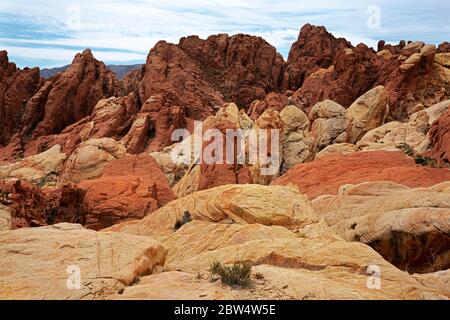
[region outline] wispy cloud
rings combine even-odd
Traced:
[[[307,22],[326,26],[329,31],[348,39],[355,45],[361,41],[373,47],[380,38],[394,43],[402,39],[409,40],[419,39],[431,43],[443,42],[450,33],[448,14],[450,7],[448,0],[430,0],[426,2],[415,0],[402,0],[394,2],[385,0],[337,1],[317,0],[313,1],[285,0],[280,1],[264,0],[231,0],[223,1],[201,0],[79,0],[75,1],[41,0],[2,0],[0,4],[0,49],[7,49],[12,60],[22,67],[37,64],[43,68],[70,63],[75,53],[89,46],[98,58],[108,63],[122,63],[144,61],[149,49],[160,39],[176,43],[180,37],[196,34],[203,38],[215,33],[245,33],[262,36],[285,56],[298,35],[299,28]],[[368,15],[367,8],[373,4],[380,8],[381,28],[367,28]]]

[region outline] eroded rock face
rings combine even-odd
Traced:
[[[254,266],[254,271],[262,274],[264,278],[263,284],[255,280],[251,293],[245,290],[232,290],[233,295],[238,298],[249,299],[279,298],[284,299],[367,299],[396,298],[400,299],[445,298],[445,290],[420,285],[414,277],[395,268],[369,247],[363,244],[346,242],[315,225],[311,225],[311,230],[299,234],[278,226],[264,226],[257,224],[218,224],[200,221],[192,221],[161,241],[168,249],[166,270],[171,270],[166,276],[156,275],[153,280],[173,277],[172,270],[179,270],[193,275],[206,273],[212,261],[218,261],[227,264],[244,261]],[[370,290],[367,285],[368,266],[375,264],[381,269],[384,275],[380,290]],[[182,284],[178,293],[192,298],[202,281],[198,279],[188,289]],[[140,293],[143,297],[152,296],[147,285],[128,290],[135,297]],[[192,279],[185,276],[184,282]],[[151,282],[152,275],[145,280]],[[322,288],[327,287],[326,294]],[[230,291],[224,290],[225,295]],[[208,291],[208,296],[212,294]]]
[[[121,159],[113,161],[107,165],[105,167],[101,177],[79,183],[79,188],[85,191],[85,195],[82,208],[85,217],[85,221],[84,225],[88,228],[97,230],[106,228],[123,221],[137,219],[141,219],[176,198],[168,184],[167,179],[159,168],[155,160],[151,157],[147,155],[136,155],[125,157]]]
[[[66,158],[65,154],[61,152],[61,146],[56,145],[44,152],[36,155],[25,158],[17,162],[8,165],[0,166],[0,179],[9,179],[14,178],[27,180],[36,182],[43,185],[54,182],[58,179],[58,175],[62,166],[63,162]]]
[[[67,160],[64,170],[61,177],[62,181],[68,181],[76,183],[80,182],[83,180],[97,178],[101,175],[106,164],[116,159],[119,159],[125,156],[127,152],[123,144],[110,138],[104,138],[100,139],[92,139],[80,144]]]
[[[433,124],[429,132],[430,145],[432,146],[432,150],[427,154],[431,157],[435,159],[440,163],[446,165],[450,164],[450,110],[444,114],[436,121]]]
[[[355,143],[361,139],[364,135],[367,132],[378,127],[383,124],[389,111],[388,101],[388,97],[384,87],[379,86],[369,91],[360,97],[346,110],[347,126],[346,135],[347,133],[347,142],[351,143]]]
[[[105,65],[94,58],[90,50],[86,50],[81,54],[77,54],[72,63],[65,71],[57,75],[52,81],[51,89],[47,93],[45,103],[37,106],[33,103],[39,103],[44,99],[31,100],[27,107],[26,117],[24,117],[24,122],[27,126],[25,130],[25,134],[31,134],[35,137],[61,132],[67,126],[89,115],[99,100],[105,97],[116,96],[118,92],[118,81],[112,72],[107,69]],[[39,112],[39,118],[34,112]],[[37,94],[43,95],[44,91]]]
[[[38,68],[31,69],[27,68],[23,70],[18,69],[14,63],[10,63],[6,51],[0,51],[0,146],[8,143],[14,134],[20,129],[21,123],[21,119],[25,111],[27,101],[38,91],[41,85],[41,81]]]
[[[90,230],[83,229],[81,225],[65,224],[59,224],[51,227],[31,228],[0,232],[0,251],[2,258],[0,262],[0,299],[55,299],[59,300],[80,299],[100,299],[118,292],[126,286],[131,285],[140,275],[147,275],[164,265],[167,250],[159,243],[147,237],[143,237],[113,233],[100,233]],[[80,278],[79,289],[75,289],[78,283],[70,281],[69,276],[80,271]],[[10,276],[14,271],[14,277]]]
[[[321,68],[329,68],[334,62],[335,56],[340,49],[350,48],[350,44],[344,39],[337,39],[326,31],[325,27],[317,27],[307,24],[302,27],[297,41],[293,44],[287,61],[287,65],[283,79],[283,83],[284,89],[296,90],[301,87],[306,78]]]
[[[348,241],[357,241],[370,245],[388,261],[400,268],[409,272],[425,273],[448,269],[450,264],[448,256],[450,251],[450,186],[448,182],[429,188],[412,189],[405,186],[389,182],[368,182],[358,185],[351,185],[343,186],[338,196],[326,196],[315,199],[313,203],[317,213],[322,218],[341,236]]]
[[[333,195],[337,194],[340,187],[347,184],[356,184],[364,182],[377,181],[390,181],[395,182],[412,187],[428,187],[450,179],[450,170],[427,167],[423,167],[415,164],[414,160],[397,151],[373,151],[371,152],[357,152],[345,155],[332,155],[321,158],[313,162],[298,165],[273,182],[273,185],[285,185],[292,183],[298,186],[301,192],[305,193],[311,198],[315,198],[321,195]]]
[[[239,34],[232,36],[224,34],[210,36],[205,41],[195,36],[180,39],[179,46],[198,64],[205,74],[207,82],[216,90],[222,93],[225,100],[234,102],[243,107],[249,106],[252,101],[264,98],[266,94],[277,89],[284,66],[283,58],[277,53],[275,48],[260,37]]]
[[[161,236],[169,235],[174,232],[177,221],[182,221],[183,217],[187,212],[192,220],[236,223],[240,224],[257,223],[267,225],[278,225],[293,228],[315,222],[315,216],[306,198],[298,193],[295,188],[285,187],[271,187],[256,185],[228,185],[194,193],[186,197],[173,201],[142,220],[138,221],[120,224],[112,227],[111,230],[144,235]]]

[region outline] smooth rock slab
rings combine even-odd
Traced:
[[[92,299],[101,298],[114,293],[133,283],[139,276],[151,274],[155,270],[164,265],[167,252],[163,245],[149,238],[123,234],[109,233],[99,233],[85,229],[81,225],[69,224],[59,224],[50,227],[30,228],[0,232],[0,299]],[[80,289],[69,290],[68,282],[76,287],[77,281],[72,272],[79,268],[80,274]],[[71,265],[73,270],[68,269]]]

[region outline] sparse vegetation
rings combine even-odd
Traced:
[[[438,167],[436,161],[430,158],[425,157],[417,154],[412,147],[405,143],[403,143],[399,145],[398,144],[398,148],[404,152],[407,156],[414,158],[416,164],[417,164],[425,166]]]
[[[251,264],[239,262],[235,263],[231,266],[224,265],[217,261],[214,261],[210,267],[211,276],[218,275],[223,283],[230,286],[236,286],[247,287],[251,286],[251,272],[252,268]]]
[[[177,219],[176,224],[175,222],[174,229],[176,230],[180,229],[182,226],[192,221],[192,217],[188,210],[186,211],[183,216],[181,220]]]

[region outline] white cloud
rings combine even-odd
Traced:
[[[71,1],[49,0],[0,0],[0,23],[6,23],[6,27],[0,27],[0,47],[9,50],[12,61],[16,57],[35,59],[44,58],[70,62],[74,52],[90,46],[100,59],[105,58],[105,62],[141,59],[144,61],[149,49],[160,39],[176,43],[180,37],[195,34],[205,39],[208,35],[225,32],[230,34],[245,33],[261,36],[285,54],[297,37],[299,28],[306,22],[326,26],[328,30],[351,41],[355,45],[362,42],[375,47],[378,40],[385,37],[394,42],[414,35],[418,39],[435,42],[445,37],[450,29],[446,13],[450,8],[448,1],[430,0],[426,3],[416,0],[400,0],[395,2],[384,0],[341,1],[321,0],[283,0],[279,1],[267,0],[174,0],[170,1],[152,0],[79,0]],[[382,14],[382,29],[377,31],[369,30],[366,26],[367,17],[366,8],[375,2],[380,7]],[[67,8],[74,5],[80,7],[80,31],[67,30],[67,23],[72,21]],[[10,25],[19,16],[21,25]],[[26,32],[31,32],[26,40]]]

